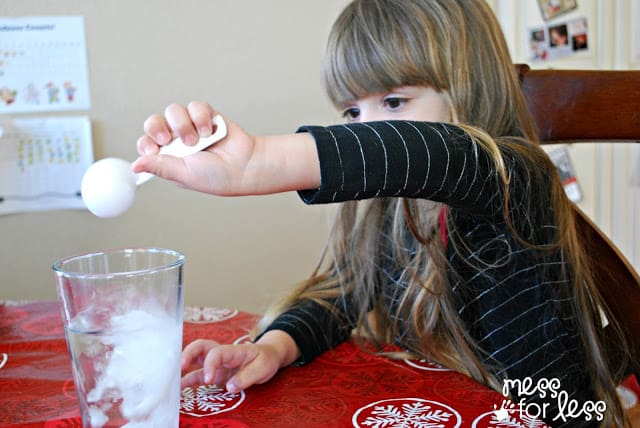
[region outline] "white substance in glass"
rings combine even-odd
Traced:
[[[128,428],[141,427],[178,427],[180,389],[181,321],[162,313],[134,310],[124,315],[111,318],[111,328],[109,332],[79,333],[86,330],[86,322],[79,316],[72,320],[68,333],[77,385],[81,385],[79,395],[81,400],[85,397],[92,427],[99,428],[114,423]]]

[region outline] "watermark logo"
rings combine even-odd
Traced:
[[[516,403],[508,399],[504,400],[499,408],[494,404],[494,415],[497,420],[506,420],[511,412],[518,411],[521,418],[533,418],[540,419],[550,422],[565,422],[577,419],[602,421],[607,407],[605,401],[588,401],[582,402],[570,397],[569,393],[562,389],[560,380],[556,378],[540,378],[535,381],[529,377],[522,379],[505,379],[501,393],[506,397],[514,396],[519,398]]]
[[[501,404],[499,408],[495,404],[493,405],[495,418],[498,421],[504,421],[508,420],[510,416],[510,411],[517,410],[517,406],[512,401],[508,399],[504,399]],[[521,411],[520,417],[524,416]]]

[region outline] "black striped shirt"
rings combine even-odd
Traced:
[[[464,241],[465,245],[447,245],[447,254],[451,269],[448,275],[457,309],[467,329],[486,354],[478,356],[494,369],[499,379],[559,378],[564,391],[580,403],[593,399],[585,370],[585,358],[567,290],[570,286],[560,275],[564,262],[561,254],[543,257],[514,237],[505,222],[503,192],[489,154],[458,127],[438,123],[390,121],[339,125],[328,127],[302,127],[298,132],[310,132],[316,140],[321,170],[321,188],[299,192],[305,203],[327,203],[378,197],[404,197],[430,199],[448,204],[455,230],[448,235],[450,240]],[[301,362],[306,362],[349,337],[353,326],[348,307],[341,317],[310,301],[303,301],[280,316],[267,330],[280,329],[291,335],[301,351]],[[532,187],[539,192],[532,202],[531,194],[524,197],[529,178],[528,169],[538,167],[505,150],[502,155],[510,178],[509,186],[511,214],[520,235],[540,245],[551,241],[555,228],[545,183],[534,183]],[[398,276],[402,268],[388,259],[381,269],[385,300],[391,311],[397,304],[398,288],[407,287]],[[547,417],[554,415],[557,398],[550,401]],[[543,401],[538,397],[523,397],[529,402]],[[559,421],[547,421],[554,426],[563,426]],[[569,424],[577,427],[578,420]],[[468,261],[476,265],[470,269]]]

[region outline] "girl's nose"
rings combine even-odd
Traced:
[[[383,113],[383,112],[372,109],[362,109],[360,113],[359,122],[367,122],[380,121],[388,119]]]

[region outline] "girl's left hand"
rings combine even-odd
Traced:
[[[233,345],[220,345],[216,342],[209,340],[199,339],[186,346],[182,356],[182,369],[186,372],[181,381],[181,388],[204,384],[215,384],[219,386],[225,385],[228,391],[234,393],[245,389],[255,384],[260,384],[268,381],[276,374],[280,367],[280,354],[274,346],[270,345],[253,343]]]

